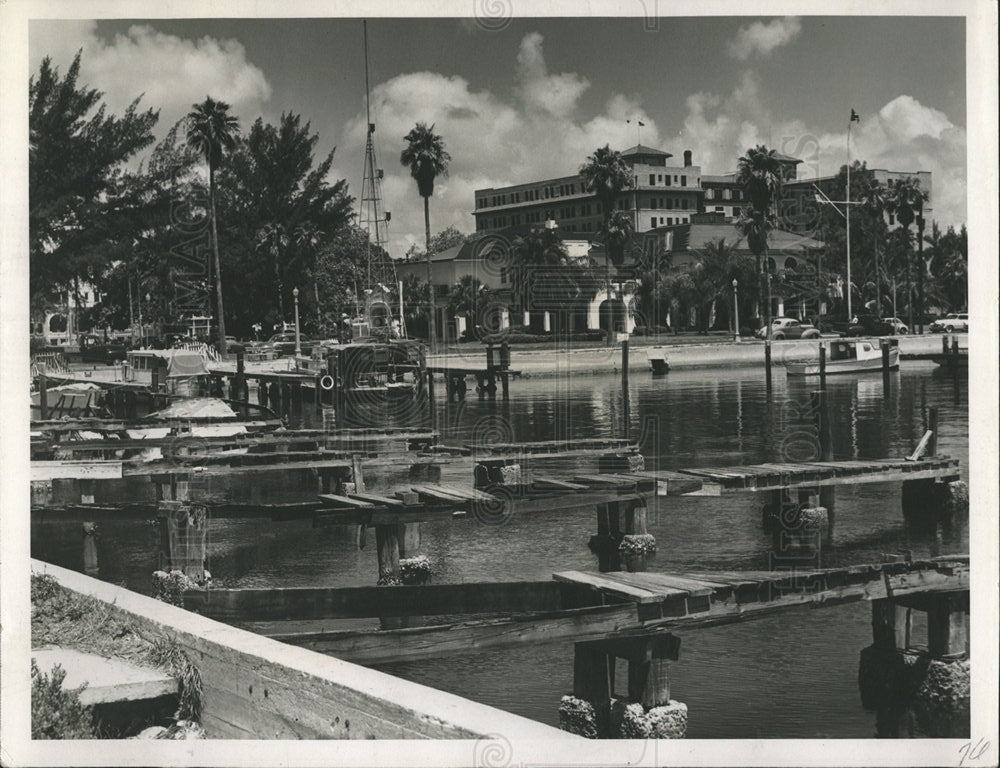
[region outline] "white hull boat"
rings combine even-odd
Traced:
[[[826,375],[849,373],[878,372],[882,370],[882,353],[880,345],[869,340],[838,340],[821,343],[826,349]],[[800,361],[786,363],[786,371],[788,376],[817,376],[821,373],[818,359],[814,361]],[[889,368],[894,370],[899,368],[899,355],[898,340],[889,339]]]

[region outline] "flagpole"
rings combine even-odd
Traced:
[[[849,323],[853,319],[852,308],[851,271],[851,252],[850,229],[850,172],[851,168],[850,151],[850,138],[851,124],[853,121],[853,109],[852,115],[848,125],[847,134],[847,159],[846,222],[846,232],[847,236],[846,255],[847,299],[847,319]]]

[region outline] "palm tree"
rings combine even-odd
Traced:
[[[877,179],[871,178],[871,181],[864,186],[860,201],[864,210],[869,216],[873,225],[874,241],[874,267],[875,275],[874,279],[876,298],[876,310],[879,316],[883,315],[881,300],[881,276],[879,244],[881,239],[884,222],[884,213],[887,205],[886,190]]]
[[[610,270],[611,244],[612,236],[610,226],[615,205],[622,193],[632,186],[632,178],[630,170],[619,152],[610,149],[609,144],[594,151],[580,169],[580,174],[587,190],[596,196],[601,206],[601,211],[604,218],[602,229],[605,239],[606,250],[605,267],[605,279],[610,307],[611,285]],[[607,340],[608,347],[613,344],[613,327],[609,320]]]
[[[780,163],[774,150],[769,150],[763,144],[747,150],[746,154],[739,159],[736,180],[742,186],[749,203],[741,212],[738,225],[756,259],[759,304],[766,306],[766,325],[769,339],[771,320],[770,273],[761,268],[766,268],[767,246],[770,231],[775,227],[774,203],[779,198],[782,180]],[[767,298],[765,303],[763,281],[767,284]]]
[[[208,165],[210,209],[213,252],[216,281],[216,290],[218,321],[218,347],[220,355],[224,355],[226,350],[223,299],[220,261],[217,228],[215,189],[215,172],[222,160],[224,153],[231,150],[235,146],[238,129],[238,119],[229,114],[230,105],[207,96],[203,103],[193,105],[193,110],[187,115],[188,123],[186,138],[187,144],[205,156]]]
[[[402,165],[409,167],[411,176],[416,180],[419,194],[423,199],[424,207],[427,279],[429,294],[429,331],[431,352],[435,352],[436,340],[436,326],[433,285],[431,271],[431,241],[429,217],[429,200],[434,190],[434,181],[439,175],[446,176],[451,158],[445,149],[442,137],[433,133],[434,124],[428,127],[425,123],[420,122],[403,138],[408,144],[401,154],[400,161]]]
[[[920,189],[919,180],[912,177],[906,177],[890,182],[889,196],[885,208],[890,213],[894,213],[898,221],[909,236],[909,227],[916,219],[918,226],[919,236],[922,241],[923,234],[923,204],[929,199],[927,193]],[[912,273],[912,256],[908,249],[906,264],[908,316],[907,323],[913,329]],[[920,291],[921,311],[923,311],[922,278],[920,284]]]

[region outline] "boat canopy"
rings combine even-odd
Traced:
[[[139,370],[166,367],[168,377],[188,377],[205,375],[209,373],[204,359],[198,352],[178,349],[169,349],[165,350],[146,350],[132,351],[128,353],[128,364]]]

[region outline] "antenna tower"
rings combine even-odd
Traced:
[[[367,266],[366,285],[376,293],[380,292],[380,285],[390,292],[395,291],[397,285],[394,264],[388,256],[388,226],[390,214],[385,211],[382,197],[381,182],[383,171],[377,164],[374,135],[375,125],[371,118],[367,33],[367,23],[364,22],[365,81],[366,97],[367,135],[361,199],[361,209],[360,224],[368,233],[366,260]]]

